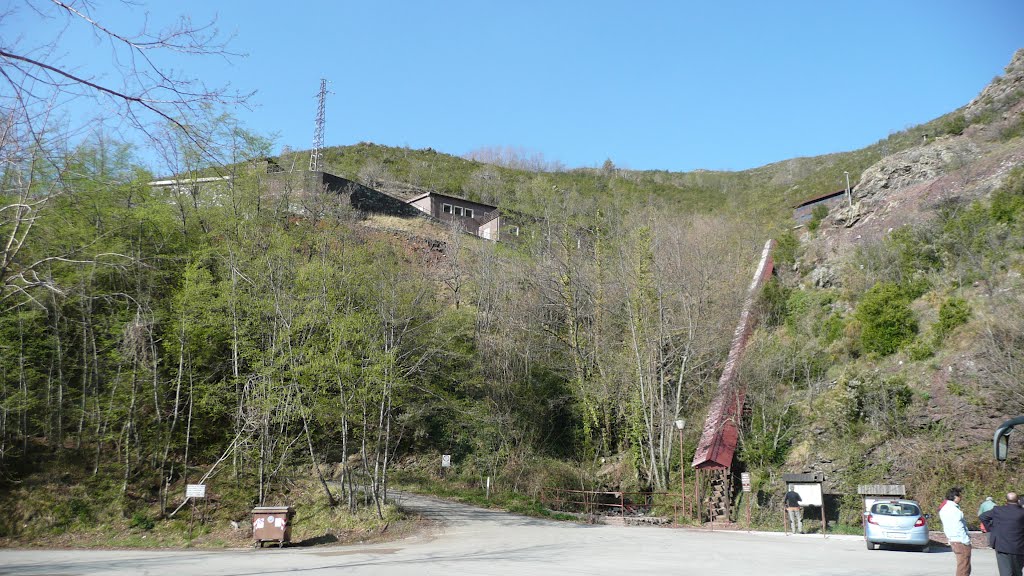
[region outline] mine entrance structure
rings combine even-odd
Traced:
[[[702,483],[709,490],[707,516],[712,523],[729,521],[732,481],[731,470],[738,439],[740,421],[743,413],[745,390],[735,383],[740,361],[756,322],[754,308],[760,292],[774,270],[772,255],[775,240],[768,240],[764,246],[759,264],[747,292],[740,318],[731,342],[729,354],[707,417],[692,463],[696,473],[695,494],[698,521],[702,523],[705,516],[700,493]]]

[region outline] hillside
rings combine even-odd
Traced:
[[[118,531],[118,543],[153,535],[168,543],[182,542],[183,522],[173,514],[188,483],[209,483],[216,522],[242,519],[253,504],[295,504],[324,532],[351,520],[381,533],[397,513],[385,503],[395,479],[436,491],[477,490],[491,477],[495,492],[536,503],[546,488],[675,492],[689,461],[726,355],[750,275],[766,238],[775,237],[777,275],[759,299],[759,325],[739,373],[748,398],[734,470],[754,477],[754,522],[770,527],[777,520],[782,472],[824,471],[840,529],[854,530],[860,520],[857,483],[902,483],[932,511],[949,484],[965,485],[969,502],[1017,485],[1021,450],[1005,468],[992,465],[988,445],[995,422],[1024,409],[1024,319],[1024,51],[1019,51],[1003,76],[958,110],[855,151],[786,161],[742,172],[628,171],[613,166],[549,171],[492,165],[435,152],[361,144],[324,150],[325,170],[404,199],[427,189],[496,205],[522,233],[510,242],[490,243],[422,218],[362,214],[328,191],[271,190],[264,147],[227,166],[235,178],[215,191],[192,185],[156,189],[120,145],[97,141],[4,165],[4,256],[5,308],[0,321],[0,503],[10,512],[0,525],[5,544],[64,541],[76,532]],[[854,184],[852,200],[820,205],[802,226],[793,219],[794,204],[844,189],[846,171]],[[274,159],[282,167],[303,166],[303,152],[291,152]],[[181,174],[212,174],[224,167],[200,166]],[[440,454],[452,455],[453,469],[441,474]],[[687,420],[680,447],[676,420]]]
[[[1021,327],[1013,320],[1021,310],[1021,239],[1017,208],[1024,186],[1024,51],[1018,51],[1007,69],[970,104],[928,125],[908,131],[921,135],[917,144],[886,154],[859,174],[850,205],[843,199],[813,229],[800,229],[800,257],[781,274],[791,306],[783,326],[763,336],[777,345],[798,334],[814,340],[812,347],[821,347],[831,367],[803,393],[797,411],[804,423],[795,428],[794,448],[780,464],[789,471],[824,470],[835,482],[835,491],[850,494],[857,482],[902,483],[925,502],[939,502],[946,485],[966,484],[972,499],[1015,487],[1019,462],[1005,468],[992,465],[991,438],[995,426],[1022,409],[1015,377],[1020,358],[1013,348]],[[876,297],[891,300],[871,314],[892,314],[885,326],[866,313]],[[795,306],[805,318],[792,317]]]
[[[791,415],[808,419],[809,428],[790,422],[793,449],[762,472],[821,470],[828,472],[832,489],[850,494],[858,481],[909,483],[924,498],[939,498],[942,489],[932,467],[920,464],[934,449],[935,435],[946,435],[942,442],[965,452],[943,465],[958,470],[965,465],[958,458],[987,459],[987,443],[996,424],[1015,413],[1016,404],[999,399],[1000,390],[985,381],[993,351],[980,341],[990,321],[1015,304],[992,298],[993,294],[1011,295],[1020,289],[1019,257],[1012,252],[998,255],[1002,262],[988,262],[991,276],[965,281],[958,243],[972,239],[948,238],[952,253],[934,256],[946,264],[894,272],[882,269],[858,274],[866,265],[884,268],[888,263],[870,263],[906,235],[924,235],[923,243],[938,239],[934,228],[955,226],[958,212],[990,201],[994,191],[1017,194],[1011,172],[1024,164],[1024,53],[1019,51],[1001,76],[964,107],[924,125],[892,135],[863,150],[820,157],[795,159],[739,173],[632,172],[611,168],[535,173],[487,165],[437,154],[362,145],[335,150],[333,168],[356,178],[367,164],[382,178],[406,179],[419,185],[494,202],[513,213],[545,214],[523,198],[532,190],[572,191],[595,201],[653,202],[659,212],[708,212],[754,221],[767,234],[784,234],[793,203],[844,188],[843,171],[849,171],[854,185],[851,205],[839,204],[813,230],[799,229],[798,257],[778,275],[791,307],[808,316],[807,300],[826,309],[830,330],[856,331],[855,310],[871,286],[910,273],[928,286],[909,301],[918,338],[896,354],[878,355],[859,350],[856,335],[825,342],[803,362],[828,361],[832,366],[792,389]],[[826,432],[835,425],[812,416],[844,386],[871,387],[874,380],[888,395],[909,393],[910,397],[882,399],[894,413],[904,411],[905,423],[887,422],[882,430],[872,429],[880,422],[856,416],[854,424],[869,426],[855,435],[862,446],[852,454],[840,450]],[[949,339],[937,343],[943,305],[963,301],[975,315]],[[794,325],[814,320],[788,318],[779,329],[761,331],[762,346],[784,346],[801,331]],[[852,471],[843,467],[860,458],[880,461]],[[767,362],[773,352],[755,350],[751,365]],[[863,398],[854,398],[856,412],[870,412]],[[1014,243],[1013,235],[1005,233],[993,242]]]

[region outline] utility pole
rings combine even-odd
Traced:
[[[324,145],[325,113],[325,103],[327,92],[327,80],[322,78],[320,81],[320,87],[318,97],[318,110],[315,122],[314,139],[310,157],[309,171],[322,171],[322,149]]]
[[[848,171],[844,171],[846,179],[846,194],[848,201],[848,206],[852,208],[852,199],[850,187],[849,173]]]

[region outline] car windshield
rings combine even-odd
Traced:
[[[871,508],[871,513],[874,514],[894,516],[913,516],[920,515],[920,508],[915,504],[907,502],[882,502],[874,504]]]

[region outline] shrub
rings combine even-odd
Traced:
[[[93,511],[88,501],[78,498],[71,498],[70,500],[57,504],[54,508],[54,526],[60,530],[68,529],[75,524],[87,524],[92,522],[94,518]]]
[[[130,521],[130,528],[137,528],[148,531],[153,529],[155,525],[154,520],[146,514],[142,512],[134,512]]]
[[[820,225],[821,221],[828,215],[828,208],[823,204],[817,204],[812,210],[812,215],[811,219],[808,223],[808,229],[811,231],[816,231]]]
[[[892,433],[897,433],[905,427],[907,421],[906,412],[913,399],[913,392],[903,377],[898,376],[886,379],[877,379],[870,381],[863,391],[861,399],[862,413],[867,421],[883,428]]]
[[[990,211],[993,221],[1004,223],[1010,223],[1016,221],[1019,215],[1024,209],[1024,197],[1000,190],[994,193],[991,200]]]
[[[883,378],[874,373],[852,372],[841,376],[833,387],[820,398],[818,408],[829,422],[834,423],[842,433],[854,433],[859,426],[867,424],[875,429],[895,434],[903,430],[907,421],[906,411],[913,399],[913,392],[902,377]]]
[[[822,330],[823,320],[830,312],[830,307],[835,297],[830,291],[807,289],[805,290],[793,290],[789,292],[785,307],[786,313],[785,324],[796,333],[818,336]]]
[[[796,235],[792,231],[788,230],[777,237],[773,257],[776,265],[791,265],[795,263],[799,246],[799,241]]]
[[[890,233],[884,240],[885,247],[892,252],[895,269],[894,277],[902,284],[913,283],[915,278],[920,278],[920,272],[942,269],[942,261],[934,246],[932,237],[927,229],[908,226],[903,226]]]
[[[912,340],[918,331],[917,319],[909,306],[909,300],[902,288],[892,283],[878,283],[867,292],[858,306],[854,314],[861,324],[861,343],[864,351],[885,356],[893,353]]]
[[[934,355],[934,349],[931,343],[923,339],[917,339],[907,347],[907,352],[911,361],[919,361],[927,359]]]
[[[939,312],[939,319],[935,327],[936,339],[939,343],[955,328],[966,323],[970,317],[971,311],[969,304],[962,298],[953,297],[948,299],[941,304]]]
[[[912,299],[927,291],[930,286],[929,273],[943,269],[942,255],[936,248],[938,233],[937,227],[932,225],[918,227],[906,226],[895,229],[880,242],[866,244],[858,247],[855,257],[854,266],[862,270],[865,278],[875,282],[881,281],[899,284]]]
[[[848,353],[853,357],[858,357],[863,354],[862,339],[863,325],[855,316],[845,323],[843,330],[843,340],[842,344],[846,347]]]
[[[1009,124],[1000,131],[1000,140],[1007,141],[1019,137],[1024,136],[1024,119],[1020,119]]]
[[[768,326],[772,327],[780,325],[786,319],[787,313],[787,301],[789,297],[790,290],[784,286],[779,280],[773,277],[768,282],[764,287],[759,298],[759,307],[764,323]]]
[[[823,326],[822,335],[825,345],[830,344],[838,340],[843,336],[846,324],[845,320],[840,314],[832,313],[826,320]]]
[[[1018,219],[1019,214],[1024,211],[1024,165],[1010,171],[1000,188],[995,191],[992,196],[990,210],[992,218],[998,222],[1010,223]]]
[[[966,118],[963,114],[956,114],[944,120],[940,126],[941,135],[949,134],[958,135],[962,134],[968,125]]]

